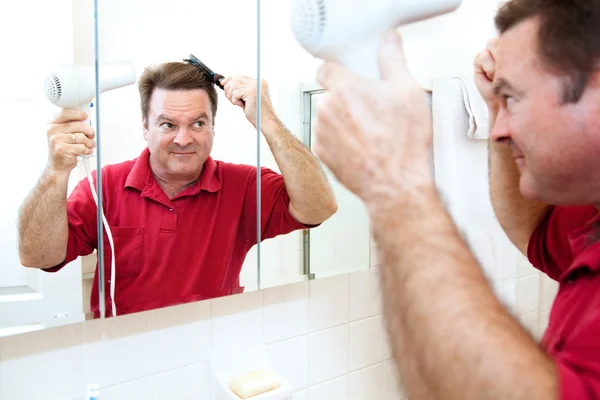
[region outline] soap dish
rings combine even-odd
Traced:
[[[243,400],[228,387],[232,378],[259,369],[272,369],[267,355],[266,346],[257,346],[257,347],[225,356],[211,358],[210,362],[213,379],[213,392],[216,400]],[[288,400],[293,398],[293,385],[275,371],[279,377],[280,387],[264,393],[252,397],[245,400]]]

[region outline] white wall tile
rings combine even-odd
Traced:
[[[538,311],[534,311],[520,316],[518,318],[522,325],[534,338],[538,338]]]
[[[310,334],[309,351],[310,351],[309,368],[309,385],[315,385],[343,375],[348,372],[348,325],[343,325],[338,327]]]
[[[84,384],[81,324],[66,326],[12,336],[5,337],[0,340],[0,350],[2,357],[0,364],[0,399],[32,399],[64,398],[74,393],[78,393],[85,389]]]
[[[538,275],[533,275],[526,277],[517,279],[516,302],[516,311],[517,315],[522,315],[538,310],[539,302],[539,279]]]
[[[383,391],[382,399],[389,400],[400,400],[404,398],[405,394],[398,379],[396,366],[393,360],[389,360],[382,363],[382,393]]]
[[[153,373],[177,368],[209,359],[211,346],[210,327],[210,301],[200,301],[151,311],[152,345],[152,369]]]
[[[558,292],[559,287],[558,283],[550,278],[546,275],[542,273],[539,274],[540,284],[540,296],[539,311],[546,311],[551,309],[555,298]]]
[[[299,283],[263,290],[264,302],[264,327],[265,343],[271,343],[288,339],[294,337],[307,334],[309,326],[308,287],[308,282]]]
[[[384,342],[381,319],[381,316],[371,318],[351,323],[349,325],[349,371],[356,371],[383,361],[383,350]]]
[[[97,383],[103,386],[111,386],[149,376],[152,371],[151,357],[152,341],[149,311],[135,314],[100,320],[89,321],[83,324],[84,340],[84,354],[86,377],[86,382]]]
[[[309,361],[309,339],[307,334],[296,338],[272,344],[268,346],[268,354],[271,365],[276,372],[291,383],[295,391],[299,391],[308,387]]]
[[[379,269],[373,268],[369,270],[353,273],[349,275],[350,283],[350,303],[349,318],[351,322],[381,314],[382,310],[381,301],[381,296],[379,280]]]
[[[304,389],[306,390],[299,391],[293,394],[292,400],[309,400],[309,393],[308,389]]]
[[[310,331],[314,332],[347,323],[349,319],[349,274],[342,275],[309,281],[309,301]]]
[[[348,374],[347,378],[348,390],[348,400],[360,400],[383,399],[383,365],[382,363]]]
[[[151,376],[152,400],[159,400],[167,399],[172,400],[209,400],[211,396],[210,387],[210,372],[208,362],[203,362]]]
[[[326,382],[319,385],[313,386],[309,389],[309,400],[347,400],[347,379],[345,375],[343,377]]]
[[[152,394],[150,378],[144,378],[132,381],[109,387],[100,387],[99,398],[103,400],[119,400],[142,399],[150,399]]]
[[[249,293],[210,300],[211,304],[211,328],[212,354],[225,354],[234,353],[238,351],[248,349],[263,343],[263,291]]]

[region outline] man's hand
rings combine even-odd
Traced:
[[[319,105],[315,129],[316,137],[316,154],[332,171],[340,181],[363,200],[372,213],[379,213],[396,206],[409,197],[420,196],[434,188],[430,157],[432,142],[431,116],[426,100],[426,95],[407,68],[400,36],[396,31],[389,31],[379,51],[379,64],[382,80],[371,80],[360,77],[339,65],[331,62],[326,63],[319,69],[318,80],[329,92]]]
[[[86,113],[82,111],[73,109],[63,109],[54,119],[47,131],[49,150],[49,166],[51,171],[56,172],[69,174],[72,169],[77,165],[77,157],[92,154],[95,143],[94,141],[95,133],[93,128],[84,122],[88,117]]]
[[[482,97],[486,103],[490,113],[495,115],[497,113],[499,106],[498,102],[493,92],[493,83],[496,67],[496,49],[498,38],[489,39],[486,49],[477,54],[474,60],[474,78],[476,86]]]
[[[257,125],[257,83],[256,79],[240,75],[227,77],[221,82],[224,88],[225,94],[232,104],[242,107],[248,120],[256,127]],[[267,81],[261,80],[261,112],[262,118],[261,123],[270,121],[276,118],[270,97]]]

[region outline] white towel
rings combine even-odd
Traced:
[[[487,139],[489,136],[489,119],[488,108],[476,87],[473,77],[454,77],[460,84],[462,91],[464,104],[469,117],[469,128],[467,134],[470,139]]]

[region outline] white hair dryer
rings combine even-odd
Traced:
[[[95,89],[95,70],[93,66],[83,65],[64,65],[57,68],[48,75],[45,80],[45,94],[49,101],[60,108],[80,109],[86,112],[89,112],[89,105],[96,96]],[[103,63],[99,65],[99,89],[100,93],[132,84],[136,82],[136,74],[135,69],[132,63],[128,61],[116,61],[118,62]]]
[[[57,68],[46,77],[44,85],[47,99],[56,106],[65,109],[79,109],[87,113],[89,117],[90,104],[96,96],[96,90],[95,67],[86,65],[64,65]],[[114,89],[126,86],[135,83],[136,79],[135,69],[132,63],[128,61],[119,61],[100,64],[98,72],[99,82],[99,94]],[[113,317],[117,315],[115,300],[116,263],[113,237],[108,223],[103,213],[102,218],[112,250],[111,264],[110,293]],[[88,156],[82,156],[83,163],[94,200],[98,206],[98,196],[92,179],[90,163]],[[104,313],[103,305],[100,305],[102,317]]]
[[[377,55],[383,33],[389,29],[454,11],[460,4],[462,0],[293,0],[291,11],[291,24],[294,35],[303,48],[315,57],[326,60],[339,62],[346,67],[363,76],[373,78],[379,78]]]

